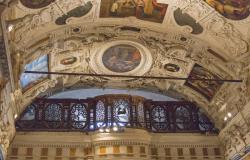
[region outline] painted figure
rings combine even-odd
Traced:
[[[115,1],[112,5],[111,9],[110,10],[112,16],[113,16],[117,15],[118,9],[119,6],[117,1]]]
[[[166,13],[168,5],[166,4],[161,4],[156,2],[158,1],[154,0],[102,0],[101,3],[100,13],[100,17],[128,17],[133,16],[141,20],[149,21],[153,22],[162,23]]]
[[[144,0],[137,0],[136,7],[136,17],[141,18],[144,16],[144,10],[145,4]]]
[[[205,81],[191,80],[187,80],[185,83],[186,86],[188,86],[196,91],[200,93],[209,100],[211,100],[216,93],[219,89],[222,86],[223,82],[217,81]],[[213,73],[212,73],[206,69],[196,64],[195,64],[189,76],[190,79],[220,79],[220,77]]]
[[[250,13],[250,0],[205,0],[208,4],[225,17],[234,20],[240,20],[244,19],[248,17]]]

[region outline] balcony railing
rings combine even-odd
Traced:
[[[19,131],[77,131],[88,132],[98,130],[104,128],[110,128],[114,127],[121,128],[127,127],[144,129],[150,132],[167,133],[174,133],[178,132],[183,133],[203,133],[207,132],[212,133],[218,133],[218,130],[214,126],[206,115],[193,103],[184,101],[154,101],[146,99],[142,97],[126,95],[106,95],[93,98],[85,99],[37,99],[31,104],[26,109],[20,116],[16,122],[16,129]]]

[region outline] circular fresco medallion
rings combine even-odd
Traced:
[[[42,8],[47,6],[56,0],[20,0],[20,1],[25,7],[33,9],[37,9]]]
[[[139,50],[135,47],[131,45],[120,44],[120,45],[113,46],[107,49],[104,53],[102,57],[102,61],[105,67],[111,71],[113,72],[120,73],[128,72],[133,70],[137,67],[138,67],[141,61],[141,54]]]
[[[143,45],[137,42],[125,40],[115,40],[117,41],[113,41],[106,43],[101,44],[97,46],[96,46],[91,55],[90,60],[90,66],[93,71],[99,74],[125,75],[132,75],[141,76],[143,75],[150,70],[153,63],[152,55],[151,54],[149,50]],[[131,79],[129,78],[116,78],[112,77],[112,80]]]

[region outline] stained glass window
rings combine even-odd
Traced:
[[[96,105],[96,124],[98,128],[101,127],[105,126],[105,122],[104,124],[105,118],[105,108],[104,103],[100,100],[99,100]]]
[[[188,129],[190,125],[190,113],[186,107],[182,106],[181,106],[177,108],[175,113],[176,115],[175,114],[176,118],[176,124],[177,128],[181,130],[186,129]]]
[[[199,129],[202,131],[208,131],[212,129],[213,127],[213,126],[208,117],[203,113],[201,112],[203,111],[199,111],[198,113],[199,117]]]
[[[167,114],[166,110],[162,107],[161,106],[157,106],[153,108],[152,111],[152,121],[153,119],[152,125],[154,129],[159,131],[164,130],[166,129],[168,124],[167,121]]]
[[[45,120],[50,121],[61,121],[62,116],[61,115],[61,108],[59,104],[52,104],[48,105],[45,111]]]
[[[27,121],[36,119],[35,118],[35,106],[34,105],[30,105],[27,109],[25,113],[22,117],[21,120],[26,120]]]
[[[54,99],[39,99],[31,104],[16,122],[17,130],[23,129],[29,130],[33,128],[39,130],[55,129],[55,131],[63,131],[71,129],[75,130],[90,131],[100,130],[100,132],[105,129],[114,131],[118,128],[121,132],[125,127],[138,128],[142,128],[149,131],[156,132],[207,132],[218,133],[218,129],[214,128],[213,124],[206,115],[193,104],[188,102],[173,102],[135,101],[129,98],[111,97],[98,99],[77,100],[67,99],[68,100]],[[93,103],[95,100],[96,104]]]
[[[76,104],[72,107],[71,114],[71,120],[73,121],[72,123],[73,127],[78,128],[84,128],[86,124],[87,118],[87,114],[86,107],[84,105],[80,104]]]
[[[122,99],[118,99],[120,100],[115,100],[114,103],[113,109],[115,121],[120,125],[125,124],[129,122],[129,105],[127,101]]]
[[[144,112],[144,108],[143,103],[140,102],[137,108],[137,115],[139,124],[143,127],[145,127],[145,123]]]

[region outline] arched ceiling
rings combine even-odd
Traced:
[[[197,103],[204,108],[219,126],[223,125],[223,116],[229,109],[233,113],[237,113],[235,106],[243,106],[249,99],[250,88],[248,83],[250,75],[249,64],[250,60],[249,51],[250,29],[249,0],[240,0],[236,3],[232,0],[150,0],[139,1],[131,0],[77,0],[50,0],[42,1],[22,0],[10,2],[2,15],[2,22],[9,54],[12,61],[13,75],[12,77],[16,91],[14,95],[20,98],[20,110],[34,98],[43,92],[50,94],[61,89],[87,88],[91,87],[104,88],[123,88],[142,89],[160,92],[167,95],[172,94],[180,95],[184,98]],[[48,55],[48,66],[47,70],[59,72],[73,72],[128,75],[155,76],[164,76],[224,79],[243,79],[244,83],[196,82],[188,81],[158,80],[102,78],[78,76],[64,76],[52,75],[44,78],[41,83],[33,83],[27,88],[21,86],[20,75],[25,69],[25,65],[44,55]],[[140,64],[132,69],[125,72],[113,72],[103,62],[102,57],[107,50],[118,45],[123,47],[127,45],[134,47],[140,52]]]

